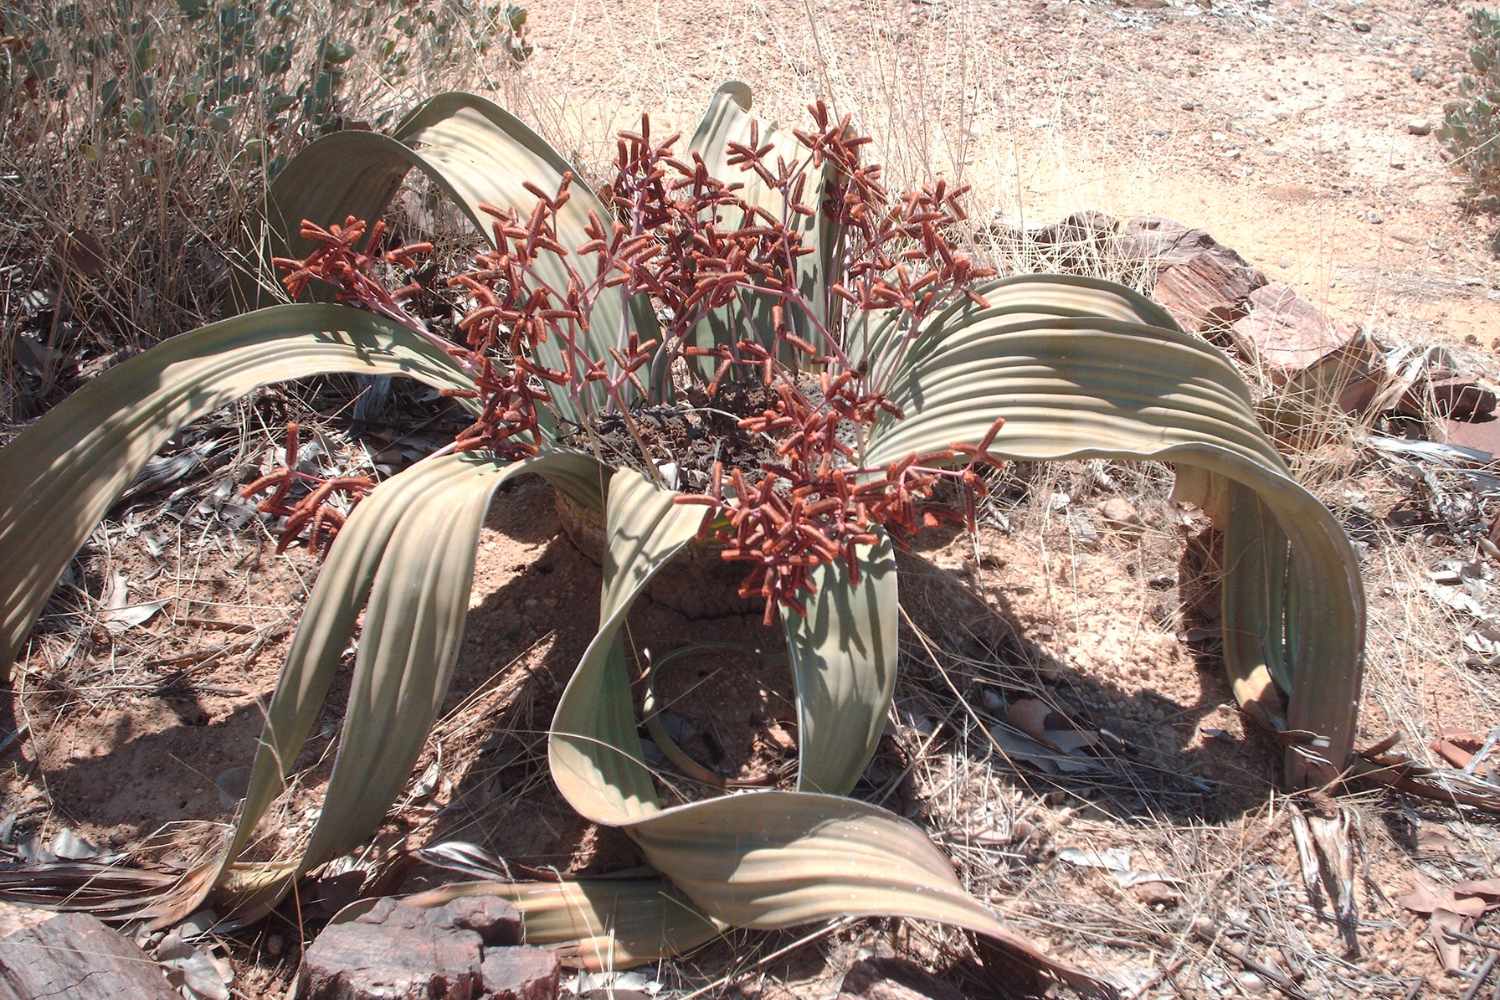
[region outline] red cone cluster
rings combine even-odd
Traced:
[[[714,467],[710,492],[678,499],[707,507],[704,531],[723,546],[723,558],[752,564],[742,593],[764,597],[768,623],[783,606],[802,613],[818,567],[840,563],[857,579],[860,547],[875,544],[882,530],[901,538],[917,530],[936,485],[946,477],[959,487],[968,521],[985,486],[979,468],[1000,463],[987,452],[1000,421],[978,447],[960,445],[879,467],[866,467],[857,445],[877,421],[903,417],[885,395],[906,348],[918,340],[934,310],[962,296],[984,309],[973,283],[994,274],[956,249],[950,234],[966,219],[960,201],[966,190],[937,183],[893,197],[883,186],[880,166],[861,161],[869,140],[819,102],[808,107],[815,127],[778,143],[752,123],[745,141],[726,144],[732,177],[715,177],[697,153],[685,160],[672,154],[677,135],[657,142],[644,115],[639,130],[619,133],[613,178],[600,195],[611,216],[578,218],[568,173],[553,194],[527,183],[535,202],[528,213],[485,205],[493,249],[477,255],[470,269],[447,280],[467,293],[473,305],[459,325],[464,345],[444,344],[472,373],[477,388],[449,394],[475,399],[478,413],[450,449],[489,451],[508,461],[538,453],[541,410],[566,395],[586,440],[598,418],[619,416],[639,444],[642,462],[652,463],[634,415],[640,401],[664,398],[667,380],[698,382],[712,398],[727,379],[754,378],[775,391],[771,408],[741,420],[742,429],[775,439],[777,460],[749,470]],[[385,225],[350,219],[326,229],[305,221],[300,235],[316,247],[304,260],[276,260],[294,297],[316,279],[333,286],[340,301],[381,313],[431,338],[435,336],[401,306],[416,286],[387,290],[378,264],[408,265],[430,245],[381,250]],[[353,480],[321,484],[295,507],[286,506],[286,493],[298,474],[280,469],[252,487],[276,489],[262,508],[288,513],[288,531],[335,527],[323,501],[335,491],[358,496]],[[874,368],[849,359],[842,331],[861,318],[890,332]],[[808,299],[809,235],[821,226],[842,234],[825,259],[827,300]],[[601,296],[622,296],[619,329],[595,330],[589,325]],[[661,322],[648,336],[629,324],[646,301]],[[717,340],[708,340],[708,318],[721,310]]]

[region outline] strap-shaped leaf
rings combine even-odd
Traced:
[[[802,235],[803,242],[817,251],[796,261],[799,291],[812,306],[817,322],[827,324],[830,304],[828,290],[836,262],[832,256],[839,240],[839,227],[823,218],[820,211],[811,219],[790,212],[779,191],[766,185],[756,173],[729,164],[729,142],[749,146],[752,120],[757,123],[759,143],[774,145],[766,160],[774,171],[778,157],[793,165],[811,156],[791,132],[751,116],[752,95],[749,86],[734,80],[719,86],[689,145],[689,151],[702,157],[710,175],[726,182],[743,184],[740,195],[749,205],[762,208]],[[710,313],[695,332],[697,343],[703,346],[728,344],[741,339],[756,339],[769,347],[773,326],[770,310],[776,299],[747,291],[732,304]],[[801,201],[816,210],[820,205],[831,164],[818,172],[809,166],[809,182]],[[822,346],[810,320],[796,309],[788,314],[799,336],[817,346]],[[716,363],[711,357],[690,359],[704,375],[710,375]],[[733,217],[721,219],[724,226],[738,227],[743,220]],[[799,356],[789,350],[783,360],[795,364]]]
[[[1033,312],[1039,315],[1062,317],[1097,317],[1179,330],[1177,323],[1164,308],[1125,286],[1104,280],[1072,275],[1027,275],[990,282],[982,289],[991,311],[996,314]],[[848,325],[845,350],[854,362],[866,361],[874,370],[890,370],[888,355],[903,349],[896,339],[902,334],[897,322],[901,314],[895,311],[858,312]],[[943,337],[939,331],[952,322],[952,315],[969,315],[967,300],[958,300],[945,313],[928,321],[929,334],[922,336],[899,358],[894,375],[899,375],[933,351],[941,349]],[[1241,384],[1240,391],[1248,402],[1248,392]]]
[[[635,471],[621,470],[610,481],[607,511],[608,547],[599,630],[561,698],[548,743],[554,781],[572,806],[590,820],[626,829],[653,864],[710,919],[734,926],[774,928],[845,915],[895,915],[946,922],[987,935],[1031,965],[1085,989],[1104,989],[1089,976],[1050,960],[1003,929],[992,913],[962,890],[947,859],[913,825],[877,807],[832,795],[776,791],[735,795],[661,809],[642,755],[629,698],[620,631],[630,606],[654,574],[691,540],[703,516],[698,508],[675,506],[672,493],[655,488]],[[845,588],[868,598],[895,587],[893,567],[872,575],[866,588]],[[844,781],[849,767],[841,764],[828,781]],[[824,616],[814,613],[811,634],[818,637]],[[869,641],[886,642],[883,626]]]
[[[482,881],[450,884],[406,898],[407,904],[426,907],[440,906],[458,897],[492,895],[511,900],[522,913],[526,943],[555,947],[566,964],[593,970],[611,970],[687,954],[723,933],[727,926],[704,916],[668,882],[661,878],[596,878],[573,881],[517,883]]]
[[[210,325],[168,341],[105,372],[59,404],[0,451],[0,639],[0,678],[4,678],[33,622],[66,565],[117,496],[158,448],[187,422],[267,383],[332,372],[409,376],[440,388],[473,386],[467,375],[452,359],[413,332],[371,314],[326,304],[272,307]]]
[[[590,456],[559,451],[505,466],[481,456],[446,456],[422,462],[384,483],[362,501],[340,533],[309,600],[269,709],[232,855],[242,847],[310,733],[361,608],[365,610],[354,675],[335,764],[322,808],[303,865],[319,864],[357,844],[374,829],[408,777],[446,692],[462,638],[479,534],[493,493],[508,477],[525,473],[557,473],[579,479],[600,468]]]
[[[116,920],[136,919],[159,927],[183,918],[213,892],[215,907],[227,924],[244,925],[266,914],[305,871],[358,845],[374,831],[407,779],[443,701],[461,643],[479,533],[494,490],[511,476],[536,472],[579,488],[602,471],[593,458],[580,453],[554,452],[505,466],[473,453],[429,459],[386,481],[361,502],[340,532],[310,596],[270,705],[237,824],[225,848],[172,883],[156,879],[101,880],[90,894],[70,888],[73,872],[29,872],[0,887],[6,897],[86,910]],[[311,838],[295,857],[265,863],[238,860],[312,731],[362,609],[366,612],[336,761]]]
[[[365,131],[340,132],[318,139],[290,161],[271,187],[271,249],[278,255],[304,256],[312,248],[296,234],[303,217],[322,223],[341,220],[349,214],[369,220],[380,216],[413,167],[425,173],[456,203],[479,232],[490,239],[492,221],[478,206],[488,204],[529,215],[537,200],[522,184],[529,182],[550,193],[561,183],[564,172],[573,172],[572,196],[555,221],[560,244],[572,251],[589,241],[584,232],[590,210],[607,223],[610,214],[569,163],[519,120],[491,102],[470,94],[446,93],[426,101],[407,116],[391,136]],[[630,328],[652,337],[657,324],[647,299],[626,302],[626,296],[610,290],[597,298],[583,342],[589,357],[605,359]],[[563,262],[544,253],[536,266],[536,275],[561,293],[569,287]],[[539,360],[555,369],[562,367],[562,347],[551,337],[538,348]],[[566,393],[558,393],[553,409],[570,420],[579,417]],[[602,391],[594,383],[585,389],[585,399],[598,403]],[[574,265],[588,277],[592,259],[573,258]]]
[[[611,478],[606,499],[607,537],[599,628],[560,698],[549,737],[549,762],[554,780],[576,810],[591,821],[612,825],[628,823],[660,810],[638,735],[625,654],[619,635],[630,606],[652,576],[693,539],[702,520],[702,509],[674,505],[671,493],[656,488],[634,471],[620,470]]]
[[[1319,502],[1295,481],[1256,421],[1246,389],[1228,360],[1209,345],[1170,326],[1146,325],[1152,311],[1110,283],[1028,276],[981,288],[991,308],[962,303],[933,318],[901,366],[889,394],[907,417],[878,425],[868,445],[872,465],[959,442],[978,443],[997,417],[1007,420],[990,450],[999,456],[1022,460],[1105,458],[1158,459],[1202,471],[1181,477],[1179,493],[1204,504],[1224,523],[1229,561],[1223,592],[1226,666],[1240,698],[1259,687],[1256,678],[1270,672],[1290,695],[1286,726],[1327,739],[1326,761],[1312,767],[1301,748],[1287,751],[1288,778],[1295,784],[1332,776],[1351,752],[1363,670],[1364,602],[1357,559],[1339,524]]]
[[[884,542],[862,553],[860,579],[856,586],[843,564],[820,567],[815,574],[817,592],[809,599],[806,618],[789,612],[782,618],[796,688],[799,752],[798,789],[844,795],[851,790],[876,750],[891,702],[897,673],[899,604],[894,556],[889,542]]]
[[[407,779],[444,699],[462,640],[479,534],[494,491],[511,476],[533,473],[564,478],[579,486],[601,472],[595,460],[581,453],[555,452],[514,464],[498,464],[482,455],[445,456],[421,462],[382,484],[360,503],[340,532],[310,596],[270,706],[233,840],[220,859],[219,910],[244,923],[269,908],[302,872],[356,846],[376,828]],[[362,608],[365,614],[337,755],[319,818],[300,858],[259,872],[231,870],[310,735]]]

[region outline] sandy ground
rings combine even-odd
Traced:
[[[567,135],[587,162],[598,143],[645,108],[663,125],[690,133],[707,93],[723,79],[744,79],[769,117],[791,123],[808,100],[831,91],[838,111],[856,111],[882,144],[889,171],[915,177],[929,169],[974,185],[976,202],[1010,220],[1046,222],[1088,207],[1119,214],[1161,214],[1198,224],[1329,311],[1401,340],[1461,342],[1474,335],[1488,351],[1500,308],[1500,274],[1486,245],[1495,223],[1463,212],[1461,177],[1445,162],[1435,135],[1411,133],[1440,126],[1444,101],[1455,98],[1464,16],[1457,5],[1437,2],[1319,3],[1285,2],[988,3],[894,3],[536,3],[529,8],[540,56],[516,95],[553,134]]]

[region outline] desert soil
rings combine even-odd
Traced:
[[[647,107],[660,128],[690,131],[709,93],[724,78],[747,80],[766,114],[789,122],[819,92],[863,111],[898,177],[932,171],[971,182],[980,211],[1041,223],[1081,209],[1168,216],[1202,227],[1333,314],[1397,342],[1451,344],[1476,375],[1492,380],[1500,279],[1488,242],[1496,221],[1464,212],[1461,183],[1433,137],[1463,58],[1463,13],[1451,2],[954,2],[814,3],[815,33],[803,5],[682,1],[593,3],[529,2],[536,54],[521,75],[493,86],[582,164],[601,163],[611,134]],[[1472,817],[1371,796],[1359,801],[1361,954],[1345,956],[1329,906],[1306,898],[1277,780],[1277,751],[1239,719],[1214,656],[1212,602],[1186,549],[1202,526],[1167,502],[1161,472],[1113,482],[1077,467],[1021,484],[978,538],[926,537],[909,571],[905,672],[889,737],[861,790],[926,823],[973,888],[1056,955],[1138,985],[1170,969],[1146,995],[1227,996],[1264,992],[1266,985],[1180,937],[1184,913],[1259,929],[1267,958],[1306,971],[1309,996],[1404,996],[1418,975],[1431,995],[1460,995],[1466,983],[1439,970],[1421,919],[1392,902],[1416,869],[1464,872],[1464,857],[1496,862],[1495,828]],[[105,850],[126,850],[165,830],[180,853],[205,844],[228,818],[316,560],[298,549],[279,556],[264,525],[181,513],[216,487],[206,480],[185,500],[155,495],[112,514],[47,612],[27,655],[13,713],[28,734],[5,752],[0,790],[19,830],[46,840],[66,826]],[[553,704],[590,636],[597,607],[597,568],[562,535],[547,487],[529,479],[502,491],[482,538],[465,647],[442,724],[380,843],[405,848],[451,837],[483,844],[522,872],[618,869],[639,862],[624,838],[583,825],[551,789],[542,746]],[[632,628],[656,657],[687,650],[662,683],[677,735],[689,754],[731,779],[774,783],[790,776],[796,720],[775,639],[751,622],[697,622],[649,605]],[[1412,604],[1427,564],[1444,555],[1414,536],[1382,536],[1371,557],[1372,651],[1362,742],[1404,727],[1416,752],[1439,729],[1494,726],[1493,677],[1464,666],[1456,626],[1440,610]],[[989,690],[1008,699],[1036,695],[1114,739],[1105,772],[1080,782],[1005,763],[984,735]],[[965,948],[941,932],[851,927],[734,980],[740,995],[829,995],[854,948],[894,942],[942,966]],[[269,995],[289,981],[301,928],[290,909],[233,943],[241,995]],[[316,809],[346,689],[336,686],[304,764],[309,768],[276,817],[284,834],[306,828]],[[657,974],[669,986],[704,986],[770,947],[745,940]],[[1127,848],[1132,869],[1166,871],[1174,882],[1124,890],[1108,871],[1058,860],[1066,849]],[[133,602],[166,601],[143,623],[111,632],[99,618],[108,587],[123,573]],[[1102,528],[1096,505],[1120,493],[1141,510],[1143,533]],[[1377,469],[1348,480],[1378,521],[1396,501]],[[432,872],[393,863],[382,886],[417,885]],[[259,463],[271,436],[256,431],[249,454]]]

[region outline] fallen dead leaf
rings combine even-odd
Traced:
[[[1446,972],[1456,972],[1461,966],[1461,959],[1459,943],[1448,936],[1448,932],[1465,933],[1472,921],[1448,909],[1440,909],[1432,911],[1429,921],[1429,933],[1441,963]]]
[[[1468,880],[1456,883],[1452,887],[1452,892],[1457,896],[1478,896],[1484,898],[1491,908],[1500,905],[1500,878],[1490,878],[1481,880]]]
[[[1070,864],[1081,867],[1099,868],[1118,873],[1130,872],[1130,851],[1124,848],[1090,849],[1066,848],[1058,852],[1059,859]]]
[[[1418,851],[1423,853],[1444,854],[1452,855],[1457,844],[1452,834],[1446,827],[1431,823],[1422,823],[1418,830],[1416,840]]]
[[[1418,872],[1411,889],[1396,898],[1397,903],[1412,911],[1429,915],[1429,935],[1445,970],[1451,972],[1461,967],[1460,944],[1448,936],[1449,932],[1466,933],[1471,931],[1476,921],[1490,909],[1500,907],[1500,878],[1460,882],[1448,887],[1439,886]]]
[[[1453,766],[1461,768],[1466,767],[1473,759],[1474,754],[1448,740],[1439,738],[1430,741],[1429,748]]]
[[[1033,739],[1060,752],[1075,753],[1083,749],[1096,746],[1100,743],[1100,737],[1096,732],[1077,729],[1061,714],[1040,700],[1033,698],[1021,698],[1011,703],[1007,710],[1007,721]]]
[[[129,603],[129,580],[123,573],[115,573],[103,599],[104,607],[99,618],[111,634],[118,634],[143,624],[152,618],[167,604],[169,599],[162,599],[145,602]]]

